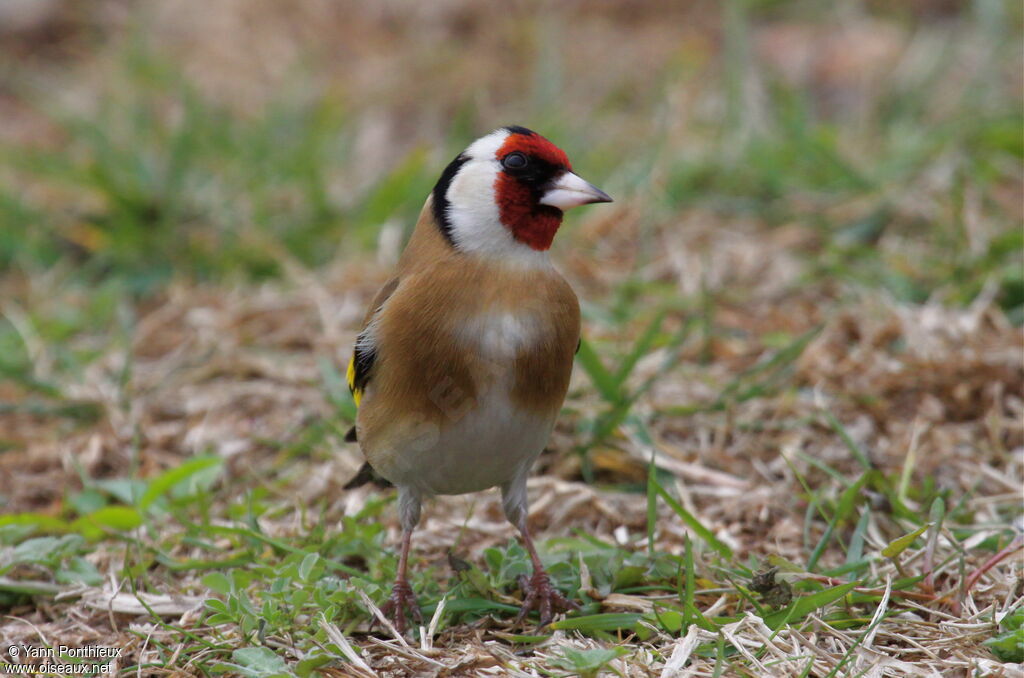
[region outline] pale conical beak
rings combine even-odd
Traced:
[[[540,200],[540,204],[552,206],[564,211],[570,208],[592,203],[613,202],[612,198],[599,189],[572,172],[566,171],[549,185]]]

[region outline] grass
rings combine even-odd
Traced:
[[[640,88],[605,55],[603,81],[561,49],[554,14],[538,19],[511,14],[492,29],[546,58],[523,73],[530,95],[499,107],[520,119],[491,121],[481,100],[437,101],[406,82],[411,100],[390,100],[341,72],[337,88],[317,84],[317,66],[294,71],[251,109],[203,85],[184,52],[154,47],[129,29],[108,47],[111,77],[85,79],[88,106],[55,97],[38,63],[5,78],[21,104],[46,121],[44,143],[4,135],[0,144],[0,607],[0,636],[18,643],[115,644],[126,649],[118,674],[158,674],[168,665],[188,675],[366,675],[438,670],[540,672],[546,675],[655,675],[687,667],[699,675],[858,675],[880,660],[937,671],[993,672],[1020,657],[1021,324],[1024,320],[1020,78],[1009,73],[1021,17],[1009,4],[979,2],[943,23],[869,12],[869,33],[888,27],[895,50],[823,75],[795,76],[769,49],[771,31],[809,23],[827,34],[865,27],[817,3],[735,2],[690,16],[722,26],[722,48],[684,36],[652,75],[660,88]],[[583,300],[585,337],[563,416],[531,487],[534,526],[553,581],[583,608],[543,629],[509,627],[530,562],[491,494],[435,501],[414,541],[412,577],[428,625],[408,640],[368,626],[397,568],[394,496],[377,488],[341,489],[360,461],[342,439],[355,411],[340,374],[363,307],[384,277],[440,166],[483,129],[512,121],[536,126],[568,150],[578,171],[617,197],[615,210],[569,218],[554,255]],[[364,102],[406,111],[408,127],[426,130],[446,102],[457,111],[435,136],[400,137],[368,155],[363,121],[384,116]],[[629,50],[659,50],[658,25],[675,18],[639,12]],[[451,65],[451,79],[475,77],[412,40],[399,59]],[[373,51],[373,30],[346,29]],[[590,112],[586,126],[571,115],[577,104]]]

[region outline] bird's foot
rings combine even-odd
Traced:
[[[518,624],[523,621],[528,613],[535,608],[540,612],[540,627],[545,626],[552,621],[553,613],[579,609],[579,605],[566,597],[551,584],[548,574],[542,569],[537,569],[529,580],[524,576],[519,576],[519,583],[524,595],[524,602],[514,623]]]
[[[398,579],[394,584],[391,595],[381,608],[381,612],[394,624],[395,628],[400,634],[404,634],[406,627],[406,617],[409,613],[418,624],[423,621],[417,599],[408,581],[404,579]]]

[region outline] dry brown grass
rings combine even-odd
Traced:
[[[639,411],[655,413],[682,403],[704,402],[763,351],[757,337],[778,327],[798,330],[820,318],[826,326],[800,359],[794,379],[807,388],[730,407],[726,413],[653,417],[658,466],[672,473],[683,504],[742,556],[777,556],[802,563],[805,508],[796,472],[814,486],[828,486],[828,477],[795,454],[802,452],[855,477],[857,465],[820,416],[823,408],[842,420],[879,469],[890,474],[913,462],[914,477],[933,477],[973,514],[974,543],[1002,531],[1000,507],[1019,499],[1022,462],[1021,368],[1014,350],[1019,334],[988,306],[959,311],[934,307],[913,308],[871,298],[855,301],[836,313],[809,294],[803,299],[756,300],[723,311],[724,323],[747,336],[713,346],[713,363],[699,366],[697,341],[687,348],[685,364],[636,405]],[[141,317],[131,348],[132,378],[126,393],[116,382],[124,352],[116,351],[97,361],[72,392],[81,399],[102,403],[104,415],[97,424],[66,435],[25,417],[3,421],[26,445],[1,455],[0,492],[9,497],[8,509],[59,512],[64,493],[79,485],[81,472],[98,479],[137,463],[142,477],[210,448],[229,461],[223,489],[264,484],[287,509],[260,523],[266,535],[286,539],[302,533],[301,507],[327,503],[327,521],[354,514],[377,489],[341,490],[360,463],[356,449],[332,444],[311,456],[286,461],[263,441],[289,441],[309,417],[329,413],[316,368],[317,356],[339,359],[346,354],[363,308],[381,274],[362,268],[323,275],[298,274],[292,281],[251,290],[176,286]],[[882,624],[845,670],[922,675],[1005,671],[979,643],[992,635],[992,612],[1019,604],[1020,554],[984,573],[954,614],[959,561],[955,558],[933,572],[938,595],[902,600],[908,610]],[[175,640],[177,632],[156,626],[116,577],[99,589],[62,593],[53,601],[16,608],[0,627],[7,642],[110,643],[126,648],[126,662],[146,662],[145,638]],[[643,495],[602,490],[581,483],[572,458],[572,421],[563,419],[545,462],[549,470],[531,482],[531,521],[542,540],[577,529],[629,549],[644,549],[646,499]],[[449,628],[423,648],[395,649],[395,642],[350,636],[374,671],[396,675],[529,672],[561,647],[592,647],[596,642],[560,630],[536,653],[521,657],[501,640],[502,623]],[[768,653],[747,666],[758,675],[795,675],[815,656],[813,675],[827,675],[860,636],[812,622],[772,635],[757,616],[750,616],[722,631],[739,647],[768,647]],[[441,563],[457,535],[460,554],[468,558],[513,537],[494,492],[478,496],[440,498],[430,506],[414,543],[422,563]],[[683,639],[657,633],[612,664],[626,675],[660,675],[664,667],[688,667],[682,675],[711,675],[715,660],[690,654],[712,635],[693,627]],[[635,440],[618,436],[594,455],[598,471],[606,480],[642,478],[652,450]],[[167,594],[182,594],[164,612],[175,624],[198,631],[201,588],[193,577],[166,581]],[[659,509],[657,548],[679,554],[687,531],[666,507]],[[900,523],[877,514],[868,531],[868,550],[880,549],[904,530]],[[126,556],[122,546],[100,546],[91,558],[102,572],[117,573]],[[645,611],[651,604],[646,597],[616,594],[604,599],[603,611]],[[581,377],[567,406],[581,416],[599,405]],[[737,601],[713,593],[697,597],[703,608],[726,614]],[[964,546],[947,531],[939,540],[938,563]],[[987,554],[966,551],[965,572],[980,567]],[[891,564],[878,563],[875,580],[900,577]],[[638,371],[641,378],[659,362],[653,355]],[[793,308],[805,309],[805,320],[793,326]],[[901,565],[917,571],[921,552]],[[390,542],[399,528],[388,512]],[[908,350],[890,353],[896,342],[905,342]],[[957,354],[956,365],[935,358]]]

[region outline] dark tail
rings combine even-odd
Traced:
[[[373,469],[368,462],[364,463],[355,476],[347,483],[343,487],[348,490],[357,488],[369,483],[373,483],[381,487],[390,487],[391,483],[377,474]]]

